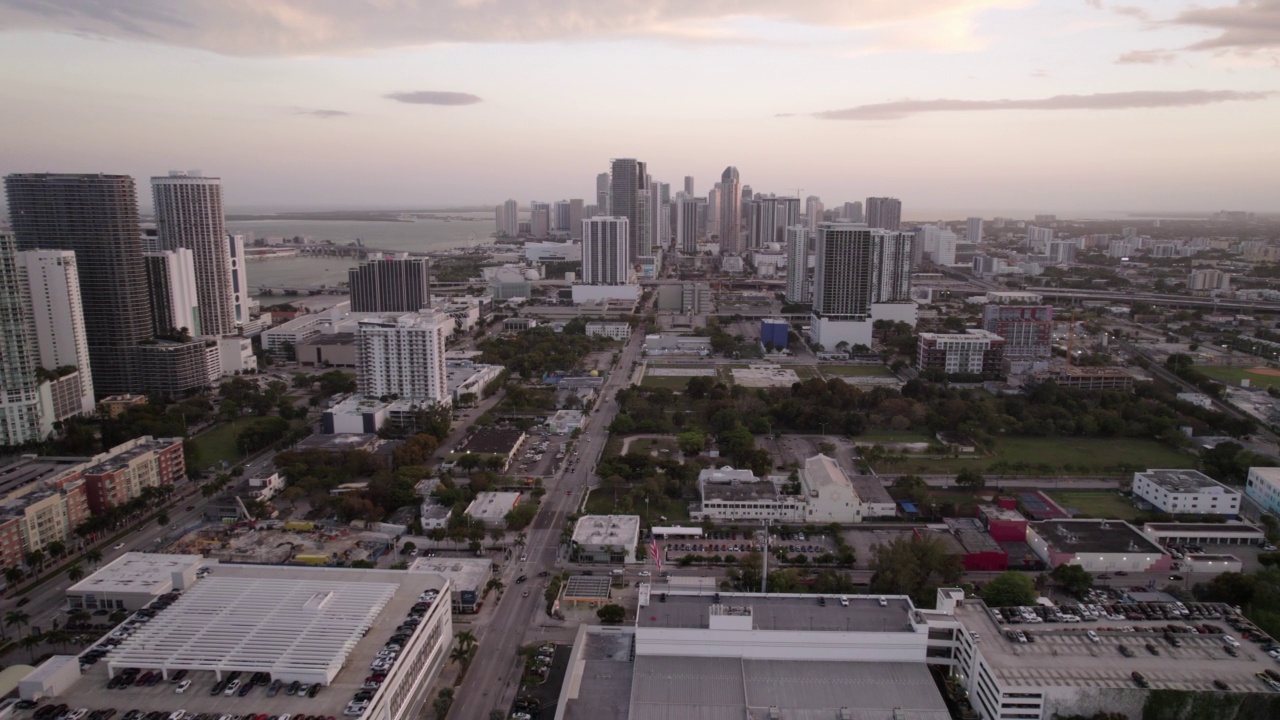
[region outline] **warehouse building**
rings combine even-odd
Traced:
[[[1241,494],[1238,490],[1232,489],[1196,470],[1184,469],[1157,469],[1135,473],[1132,488],[1134,496],[1140,498],[1162,512],[1170,514],[1221,515],[1239,515]]]

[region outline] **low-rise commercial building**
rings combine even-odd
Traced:
[[[1134,496],[1140,498],[1162,512],[1172,514],[1223,515],[1239,515],[1241,492],[1228,487],[1196,470],[1184,469],[1157,469],[1135,473],[1132,488]]]
[[[1202,523],[1147,523],[1143,525],[1142,531],[1154,541],[1165,546],[1196,544],[1258,545],[1265,543],[1266,535],[1263,529],[1246,522]]]
[[[642,562],[637,556],[636,548],[639,544],[640,517],[635,515],[584,515],[577,521],[572,535],[571,558],[577,562],[610,563],[623,563],[632,564]]]
[[[196,583],[198,569],[203,565],[216,564],[217,560],[207,561],[197,555],[187,555],[128,552],[66,589],[67,607],[69,611],[123,610],[132,611],[140,609],[159,597],[175,590],[182,591],[189,589]]]
[[[419,557],[409,567],[409,572],[431,573],[444,578],[449,582],[452,612],[467,614],[479,612],[481,602],[487,585],[493,577],[493,562],[487,559],[477,558],[425,558]]]
[[[333,367],[348,367],[353,368],[357,366],[356,338],[355,332],[333,332],[335,333],[319,334],[295,345],[295,356],[299,364],[306,366]]]
[[[501,470],[505,471],[519,450],[526,437],[525,432],[513,427],[499,427],[488,426],[475,429],[456,449],[457,454],[476,454],[497,457],[502,460]]]
[[[625,322],[591,322],[586,325],[585,332],[588,337],[602,336],[607,338],[624,342],[628,340],[632,331],[630,324]]]
[[[783,494],[781,486],[785,478],[760,480],[749,470],[737,470],[730,467],[706,469],[700,472],[697,480],[702,503],[691,513],[695,518],[715,521],[768,520],[785,523],[789,522],[821,524],[834,522],[843,524],[858,523],[869,516],[867,504],[859,497],[849,476],[834,459],[821,454],[808,459],[799,472],[800,492],[797,496]],[[885,504],[877,502],[877,509]]]
[[[482,492],[477,494],[474,500],[470,503],[465,511],[467,516],[487,527],[496,528],[505,527],[506,515],[519,504],[522,494],[518,492]]]
[[[1245,494],[1266,511],[1276,515],[1280,515],[1280,468],[1272,467],[1251,467],[1248,471],[1245,488]]]
[[[1029,524],[1026,542],[1037,556],[1051,568],[1066,564],[1078,565],[1092,573],[1123,571],[1130,572],[1167,572],[1171,567],[1171,558],[1162,547],[1134,527],[1122,521],[1085,519],[1058,519]]]

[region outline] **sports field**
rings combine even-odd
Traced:
[[[1107,519],[1134,520],[1141,514],[1133,505],[1129,498],[1120,495],[1115,491],[1100,490],[1096,491],[1049,491],[1045,493],[1065,509],[1078,511],[1080,517]]]
[[[1242,379],[1249,379],[1251,386],[1265,388],[1275,387],[1280,388],[1280,370],[1262,367],[1255,367],[1251,368],[1198,365],[1193,369],[1205,375],[1230,385],[1238,387]]]

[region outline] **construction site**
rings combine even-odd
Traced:
[[[196,529],[175,541],[167,548],[167,552],[198,554],[227,563],[332,565],[346,566],[358,561],[376,562],[393,549],[391,537],[384,533],[300,521],[280,522],[269,521],[255,524],[212,525]]]

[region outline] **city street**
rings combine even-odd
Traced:
[[[449,715],[452,720],[487,720],[490,710],[506,711],[515,698],[521,673],[516,653],[528,632],[549,619],[545,614],[545,602],[538,572],[558,570],[560,539],[566,517],[576,512],[586,488],[598,482],[593,470],[608,438],[606,430],[618,411],[614,393],[631,383],[631,365],[639,356],[644,333],[636,330],[631,337],[618,362],[601,389],[598,402],[584,424],[576,446],[579,461],[573,471],[561,474],[546,483],[547,491],[540,510],[530,527],[524,552],[527,560],[516,559],[507,564],[503,579],[506,589],[487,624],[473,629],[479,639],[478,650],[464,681],[458,689]],[[530,583],[517,585],[514,579],[520,575],[529,575]],[[529,597],[520,597],[524,587],[530,590]]]

